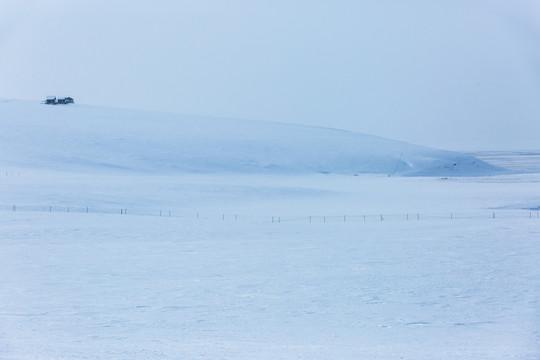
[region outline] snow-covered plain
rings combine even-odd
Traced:
[[[540,169],[533,154],[478,154],[482,158],[515,171],[509,173],[473,157],[334,130],[219,119],[209,119],[78,106],[50,106],[14,101],[0,102],[0,309],[0,359],[509,359],[540,359]]]

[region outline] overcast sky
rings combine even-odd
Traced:
[[[0,97],[40,101],[47,95],[68,95],[85,104],[168,111],[193,114],[290,122],[339,128],[427,145],[460,150],[491,149],[540,149],[540,0],[368,0],[305,0],[147,0],[20,0],[14,1],[0,0]]]

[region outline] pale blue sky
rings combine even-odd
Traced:
[[[50,94],[72,96],[80,103],[217,116],[280,121],[340,128],[432,146],[462,150],[487,149],[540,149],[540,2],[535,0],[369,1],[330,1],[154,0],[150,1],[0,0],[0,97],[39,100]]]

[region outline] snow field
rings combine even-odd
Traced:
[[[47,171],[20,168],[12,171],[20,176],[0,177],[0,209],[11,211],[14,205],[21,210],[27,209],[65,211],[70,207],[75,211],[85,212],[87,207],[90,212],[120,213],[121,209],[127,209],[129,214],[154,215],[168,215],[169,211],[176,216],[192,218],[198,213],[220,217],[224,213],[229,218],[235,215],[268,219],[273,216],[285,218],[334,217],[367,215],[372,217],[383,216],[405,217],[408,213],[413,219],[416,214],[446,218],[453,214],[458,217],[490,217],[493,213],[512,216],[513,211],[519,212],[518,217],[527,217],[540,206],[539,174],[528,174],[472,178],[389,177],[380,175],[345,176],[339,175],[294,175],[198,174],[166,175],[106,174]]]
[[[71,359],[89,358],[144,359],[201,358],[319,359],[338,358],[409,359],[501,359],[505,358],[532,359],[538,358],[540,262],[540,224],[529,220],[462,220],[458,228],[449,227],[447,221],[435,220],[420,222],[322,223],[307,225],[295,223],[225,223],[221,221],[172,221],[168,218],[91,214],[7,213],[2,216],[0,305],[2,357],[8,359]]]
[[[269,123],[76,106],[56,107],[8,100],[0,103],[0,359],[424,359],[515,359],[536,360],[540,358],[540,250],[540,221],[531,215],[540,209],[538,164],[532,157],[515,159],[499,153],[482,154],[517,171],[526,166],[528,173],[512,174],[470,156],[336,130]],[[399,177],[414,174],[435,177]]]
[[[261,121],[213,118],[163,113],[103,108],[81,105],[51,106],[21,101],[0,102],[0,164],[14,167],[98,173],[179,174],[304,174],[327,173],[349,175],[364,173],[422,176],[476,176],[501,174],[505,171],[466,154],[430,148],[368,135],[339,130]]]

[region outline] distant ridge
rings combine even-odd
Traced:
[[[430,148],[368,135],[333,129],[260,121],[213,118],[154,112],[95,107],[76,104],[66,107],[47,106],[36,102],[2,100],[0,104],[0,164],[7,166],[44,168],[71,171],[125,171],[151,173],[250,173],[279,174],[326,173],[353,175],[363,173],[372,173],[396,176],[478,176],[502,173],[504,169],[498,168],[467,154]]]

